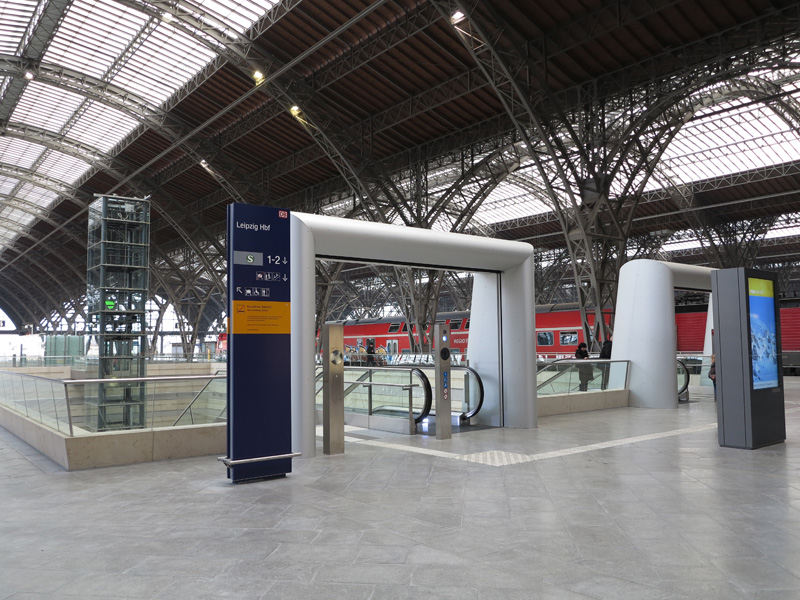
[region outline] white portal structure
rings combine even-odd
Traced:
[[[620,270],[617,297],[615,326],[612,349],[612,359],[630,361],[629,387],[629,406],[657,408],[676,408],[678,403],[676,373],[677,337],[675,324],[674,293],[675,288],[711,292],[711,268],[643,259],[629,261]]]
[[[315,258],[371,263],[378,263],[475,272],[470,332],[469,364],[480,373],[484,383],[486,400],[481,412],[494,413],[497,426],[531,428],[537,426],[534,279],[533,247],[526,243],[302,213],[291,213],[291,254],[292,424],[293,451],[301,452],[305,458],[316,455],[316,421],[314,375],[315,321]]]

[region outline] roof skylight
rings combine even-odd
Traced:
[[[43,176],[72,186],[90,169],[91,149],[108,153],[139,125],[140,121],[133,115],[91,99],[90,95],[105,90],[91,88],[92,81],[110,83],[147,102],[155,110],[216,57],[213,51],[166,21],[110,0],[74,0],[43,53],[42,62],[48,69],[48,77],[38,80],[34,73],[13,109],[10,120],[21,126],[33,126],[46,130],[56,138],[62,135],[87,145],[89,152],[77,151],[78,157],[12,138],[0,138],[0,163],[33,170]],[[193,0],[182,5],[202,21],[223,31],[243,33],[276,3],[268,0],[211,2]],[[0,0],[0,54],[20,56],[44,6],[44,0]],[[35,218],[29,211],[7,207],[17,199],[26,206],[50,207],[58,199],[54,191],[22,181],[9,175],[0,178],[0,206],[7,205],[2,218],[27,224]],[[81,79],[81,85],[87,86],[87,95],[83,96],[60,85],[58,67]],[[17,227],[4,231],[0,219],[0,250],[15,236]],[[8,89],[9,78],[0,77],[0,95]]]

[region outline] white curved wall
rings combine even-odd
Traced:
[[[714,269],[651,260],[641,259],[628,262],[620,270],[612,351],[612,360],[630,360],[630,406],[658,408],[674,408],[678,405],[677,390],[676,361],[677,347],[674,304],[674,288],[711,291],[711,273]]]

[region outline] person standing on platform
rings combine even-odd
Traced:
[[[601,349],[599,356],[600,359],[604,359],[611,360],[613,335],[609,334],[603,343]],[[601,365],[602,371],[602,378],[601,389],[605,390],[608,385],[610,370],[610,363],[605,363]]]
[[[588,391],[588,385],[593,376],[593,368],[591,364],[586,364],[584,365],[578,365],[577,368],[580,382],[579,387],[579,391]],[[589,358],[587,346],[586,342],[581,342],[578,347],[575,354],[575,359],[585,360]]]
[[[715,354],[711,354],[711,362],[710,367],[708,373],[708,377],[712,380],[714,391],[714,399],[716,402],[716,369]]]

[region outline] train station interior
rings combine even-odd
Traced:
[[[800,599],[800,112],[800,4],[778,0],[623,1],[487,0],[0,0],[0,599],[125,598],[591,600]]]

